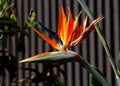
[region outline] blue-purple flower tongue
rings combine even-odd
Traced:
[[[58,34],[49,29],[44,25],[42,23],[38,22],[42,27],[42,29],[48,32],[56,41],[56,42],[60,44],[60,46],[63,46],[63,44],[61,40],[58,36]]]

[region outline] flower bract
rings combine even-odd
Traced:
[[[73,55],[70,54],[70,56],[67,54],[70,53],[69,48],[73,46],[75,46],[81,43],[90,33],[98,23],[103,17],[99,17],[96,19],[88,26],[87,25],[88,16],[85,17],[82,22],[80,26],[79,27],[78,20],[81,13],[79,13],[74,19],[72,14],[70,8],[68,8],[68,18],[66,15],[64,11],[63,6],[60,11],[57,33],[54,32],[46,27],[46,26],[39,22],[39,23],[42,27],[42,29],[48,32],[52,37],[53,38],[51,38],[40,32],[33,27],[31,27],[36,33],[48,43],[54,48],[59,51],[54,52],[50,52],[44,53],[31,57],[33,59],[28,59],[30,60],[28,61],[33,61],[34,58],[35,61],[39,59],[35,59],[38,57],[44,57],[44,56],[50,60],[50,58],[51,58],[55,59],[53,57],[57,58],[61,54],[62,55],[66,58],[67,56],[70,57],[71,59],[71,55],[72,57],[79,56],[74,53],[73,54]],[[27,62],[28,60],[23,60],[25,61],[20,61],[23,62]],[[66,51],[66,55],[65,53]],[[61,59],[63,59],[62,57]],[[47,59],[46,61],[48,61]],[[59,59],[60,61],[60,58]]]

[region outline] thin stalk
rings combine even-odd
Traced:
[[[120,86],[120,79],[117,71],[117,67],[114,61],[113,60],[113,56],[112,58],[111,52],[106,41],[102,31],[98,25],[95,27],[98,34],[102,43],[107,55],[113,70],[116,76],[116,78],[118,82],[119,86]],[[85,4],[84,0],[78,0],[78,1],[82,7],[83,9],[92,21],[94,20],[93,14],[92,13],[89,9],[87,5]]]

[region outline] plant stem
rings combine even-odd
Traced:
[[[94,76],[95,79],[96,77],[96,81],[97,80],[104,86],[109,86],[109,84],[107,80],[97,71],[94,67],[85,60],[84,61],[83,57],[79,56],[76,58],[77,62],[78,62],[90,73]]]
[[[114,61],[113,62],[113,57],[112,56],[109,48],[104,36],[102,31],[98,25],[95,27],[98,34],[100,38],[104,48],[105,48],[105,50],[111,65],[114,72],[116,76],[116,78],[118,82],[119,86],[120,86],[120,81],[119,83],[120,79],[117,71],[117,67]],[[78,1],[81,5],[83,9],[87,14],[92,21],[94,20],[93,14],[92,13],[89,9],[88,7],[83,0],[78,0]]]

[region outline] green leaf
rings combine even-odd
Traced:
[[[90,72],[89,82],[90,86],[103,86],[94,76],[94,74],[93,76]],[[97,69],[96,68],[97,73],[98,71],[100,75],[101,73],[101,77],[102,75],[104,77],[102,73]]]
[[[15,15],[13,14],[11,14],[10,17],[12,20],[17,21],[17,19]]]
[[[105,48],[106,53],[110,62],[113,69],[115,73],[116,74],[117,74],[116,69],[116,65],[113,60],[113,58],[111,54],[111,52],[107,43],[104,36],[102,31],[100,27],[98,26],[100,25],[96,25],[96,27],[95,27],[98,34],[100,38],[104,48]],[[78,0],[78,2],[79,2],[83,9],[92,21],[94,20],[93,14],[92,13],[89,9],[85,2],[83,1],[85,0]]]
[[[6,2],[5,0],[0,0],[0,11],[3,11],[3,8]]]
[[[120,53],[119,51],[118,56],[117,66],[118,68],[118,73],[119,77],[118,77],[120,81]]]
[[[120,71],[120,53],[119,51],[118,58],[118,68]]]
[[[35,12],[32,10],[31,9],[28,20],[31,22],[34,21],[36,13],[35,15]]]
[[[14,1],[12,0],[0,0],[0,17],[2,17],[8,12],[10,12],[10,9],[14,7]]]
[[[0,24],[3,25],[14,28],[18,28],[18,26],[17,22],[12,19],[9,17],[3,16],[5,17],[1,17],[0,20]]]
[[[14,1],[11,0],[6,3],[7,5],[5,9],[5,13],[9,11],[10,9],[14,7]]]
[[[80,55],[75,52],[71,51],[66,51],[62,52],[58,51],[56,52],[47,52],[40,54],[37,55],[26,59],[19,62],[22,63],[59,63],[72,62],[76,60],[75,58],[79,56]]]
[[[92,74],[90,74],[90,86],[103,86],[99,81],[92,76]]]
[[[95,26],[97,27],[95,27],[98,34],[102,43],[108,57],[108,59],[116,76],[117,81],[119,86],[120,86],[120,78],[118,78],[119,76],[117,69],[117,66],[114,61],[110,50],[108,45],[106,41],[102,31],[100,27],[97,25]],[[76,0],[79,2],[83,9],[87,14],[92,21],[94,20],[93,14],[92,13],[89,9],[85,2],[83,1],[85,0]]]
[[[99,84],[100,83],[104,86],[109,86],[109,83],[108,82],[103,76],[100,72],[99,73],[97,69],[96,71],[96,68],[92,66],[92,65],[87,62],[84,63],[85,65],[86,70],[89,70],[87,71],[93,75],[91,76],[95,76],[94,77],[98,82],[99,80]]]
[[[0,34],[0,39],[1,41],[4,37],[4,34]]]
[[[32,25],[30,26],[36,27],[37,23],[38,22],[30,21],[32,22],[27,22],[26,25],[28,29],[29,25]]]

